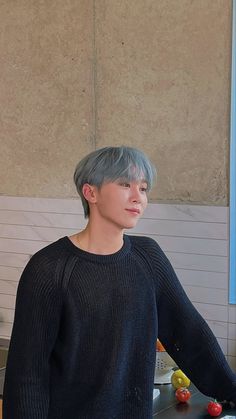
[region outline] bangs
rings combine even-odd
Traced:
[[[104,172],[104,176],[103,181],[107,182],[111,181],[115,181],[118,179],[129,181],[146,181],[148,190],[152,189],[153,182],[156,175],[156,171],[154,167],[144,153],[140,152],[139,150],[126,148],[124,153],[120,154],[120,156],[115,156],[114,160],[109,162],[109,164]]]
[[[119,179],[119,180],[131,182],[134,181],[143,181],[147,183],[147,188],[149,191],[152,187],[153,182],[153,178],[152,173],[150,173],[144,168],[146,167],[142,167],[132,164],[128,167],[126,166],[122,169],[120,166],[118,171],[113,170],[110,174],[109,176],[108,172],[104,177],[104,182],[115,181]]]

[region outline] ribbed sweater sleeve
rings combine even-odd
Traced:
[[[169,354],[203,394],[222,400],[226,400],[236,402],[236,376],[230,368],[220,347],[216,338],[206,322],[195,308],[188,298],[175,273],[168,259],[156,243],[152,246],[146,247],[150,256],[151,254],[152,264],[156,278],[158,321],[158,336]]]
[[[56,283],[55,277],[56,265],[55,261],[51,262],[43,255],[32,258],[25,269],[20,280],[17,293],[14,324],[10,346],[5,379],[3,399],[3,419],[48,419],[49,393],[49,359],[58,331],[60,316],[60,310],[62,303],[62,295],[60,291],[60,284]]]

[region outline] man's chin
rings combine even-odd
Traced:
[[[126,226],[124,226],[125,231],[126,230],[129,230],[134,228],[135,226],[136,228],[137,220],[136,222],[130,223],[128,225],[128,222]]]

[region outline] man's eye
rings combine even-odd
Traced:
[[[130,187],[130,184],[125,182],[124,181],[121,185],[124,187]]]
[[[141,187],[140,190],[142,192],[147,192],[147,188],[145,187]]]

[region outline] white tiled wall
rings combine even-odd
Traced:
[[[231,365],[236,369],[236,306],[228,304],[228,208],[218,207],[164,204],[149,204],[144,217],[130,233],[148,235],[157,241],[170,259],[189,297],[211,327]],[[0,201],[0,339],[10,339],[14,312],[15,297],[19,278],[23,268],[33,253],[60,237],[74,233],[85,225],[82,208],[79,200],[47,199],[33,198],[7,197],[1,196]]]

